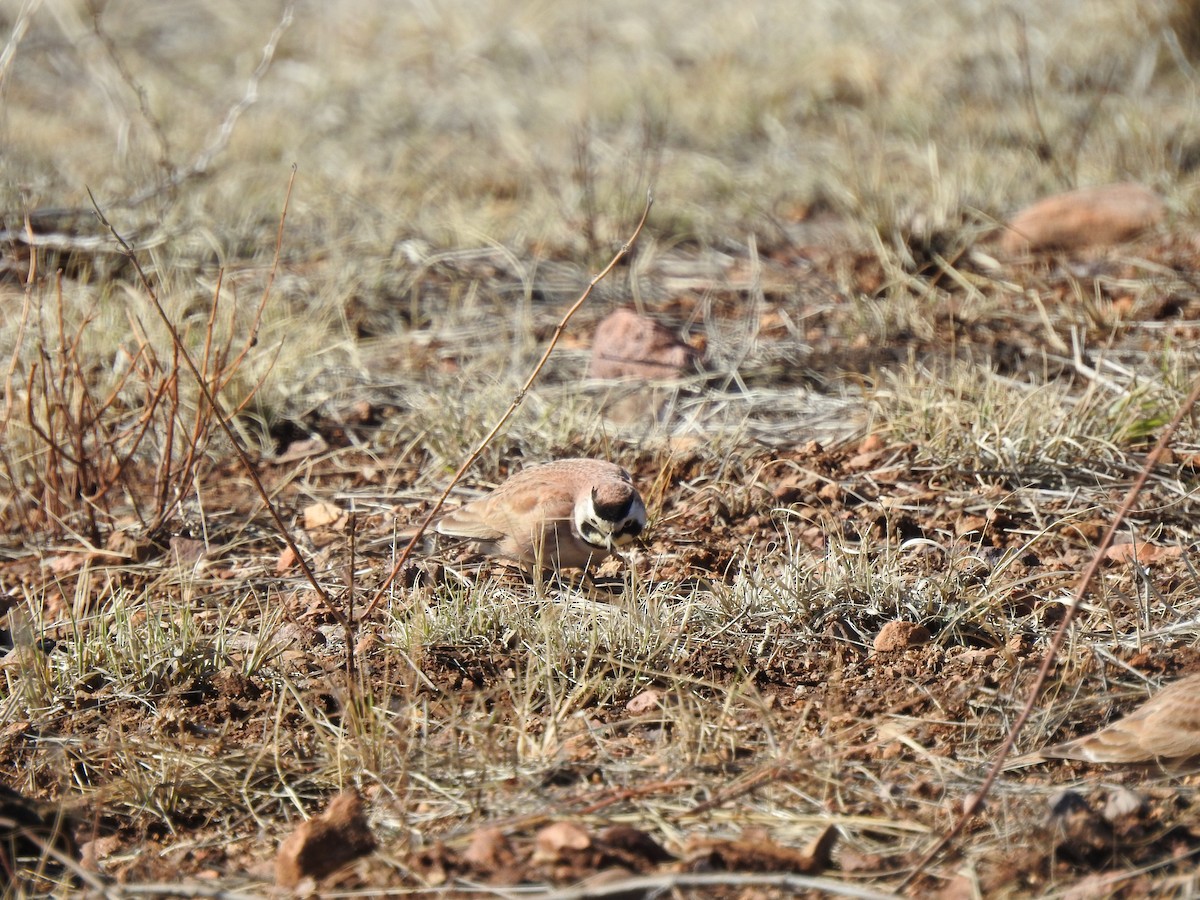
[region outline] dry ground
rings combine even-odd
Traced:
[[[1188,896],[1197,893],[1200,811],[1196,777],[1056,762],[1002,774],[981,814],[913,884],[901,883],[978,787],[1020,707],[1076,581],[1159,432],[1191,389],[1200,309],[1193,200],[1196,11],[1165,3],[1049,3],[1019,15],[1000,3],[749,3],[412,3],[96,5],[53,0],[0,7],[8,42],[0,60],[5,396],[0,454],[0,790],[0,818],[60,824],[0,858],[7,894],[266,896],[279,843],[341,790],[359,790],[379,849],[320,883],[321,894],[512,893],[643,874],[684,895]],[[1191,415],[1149,481],[1061,651],[1018,750],[1080,734],[1129,710],[1157,684],[1200,669],[1200,578],[1195,563],[1200,434]],[[645,543],[588,585],[538,583],[428,544],[365,615],[411,529],[515,395],[566,308],[632,227],[650,186],[657,204],[635,251],[581,308],[535,388],[451,498],[464,501],[523,464],[572,454],[609,457],[633,471],[653,520]],[[1018,206],[1052,189],[1131,178],[1159,189],[1171,209],[1168,225],[1122,247],[1002,260],[987,233]],[[583,381],[591,329],[619,303],[653,314],[707,354],[708,372],[679,384],[632,388]],[[164,309],[235,419],[236,434],[327,599],[304,578],[131,265],[89,209],[86,187],[133,246]],[[882,654],[872,641],[895,618],[925,625],[927,644]],[[299,165],[275,263],[277,234],[292,161]]]

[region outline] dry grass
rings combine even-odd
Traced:
[[[481,825],[506,831],[526,882],[566,884],[594,870],[541,864],[530,854],[537,829],[551,819],[636,826],[682,858],[713,837],[801,847],[828,823],[841,831],[828,888],[893,890],[923,849],[951,825],[1009,728],[1076,577],[1155,435],[1195,378],[1196,252],[1188,242],[1197,141],[1188,3],[1050,3],[1017,17],[1005,3],[605,4],[245,5],[209,0],[155,6],[48,1],[0,10],[0,232],[0,357],[6,367],[0,471],[0,781],[63,822],[96,859],[88,873],[55,862],[51,838],[24,845],[4,896],[66,895],[92,877],[118,897],[155,880],[260,893],[278,842],[339,789],[362,790],[381,849],[330,889],[434,891],[488,881],[462,854]],[[571,454],[610,457],[633,470],[652,516],[648,543],[588,585],[536,584],[432,546],[393,586],[377,613],[345,633],[294,567],[136,279],[88,208],[87,187],[136,249],[185,344],[203,364],[323,589],[343,613],[360,612],[451,473],[512,400],[566,306],[628,234],[650,186],[657,206],[631,260],[596,290],[517,416],[454,495],[464,499],[525,463]],[[952,883],[993,896],[1184,896],[1195,889],[1196,781],[1062,765],[1003,776],[982,815],[916,890]],[[1126,527],[1159,555],[1109,563],[1074,626],[1021,750],[1078,733],[1124,711],[1154,683],[1200,666],[1194,486],[1200,436],[1189,422]],[[1056,188],[1128,179],[1155,186],[1172,209],[1168,229],[1106,255],[996,262],[984,235],[1018,205]],[[588,331],[615,304],[629,302],[706,347],[709,372],[650,394],[585,381]],[[1116,782],[1141,794],[1141,810],[1109,822],[1105,847],[1048,815],[1052,795],[1067,785],[1102,810]],[[896,618],[925,624],[931,642],[893,655],[871,651],[880,627]],[[354,522],[305,528],[304,509],[323,500],[355,514]],[[291,163],[298,165],[277,280],[268,280]],[[38,234],[33,277],[25,238]]]

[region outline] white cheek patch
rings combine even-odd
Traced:
[[[609,548],[613,542],[612,524],[603,520],[589,517],[577,522],[577,529],[582,539],[590,545],[599,548]]]
[[[595,544],[595,528],[592,523],[593,519],[591,515],[591,505],[590,502],[586,504],[576,504],[574,515],[574,523],[576,532],[582,537],[584,541],[590,544]]]
[[[584,541],[594,547],[610,550],[632,543],[645,527],[645,509],[639,497],[635,493],[629,513],[618,523],[598,515],[591,498],[577,505],[575,512],[575,524],[577,532]]]

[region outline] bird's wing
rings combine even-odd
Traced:
[[[574,502],[573,493],[567,488],[529,480],[519,480],[507,484],[500,490],[448,513],[439,520],[436,529],[441,534],[475,540],[498,540],[528,532],[545,520],[571,519]]]
[[[1155,759],[1181,759],[1200,755],[1200,676],[1193,675],[1169,685],[1124,717],[1091,734],[1038,751],[1043,757],[1077,759],[1092,762],[1148,762]]]

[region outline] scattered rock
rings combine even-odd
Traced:
[[[280,575],[285,573],[298,563],[297,557],[291,547],[285,547],[281,552],[277,560],[275,568],[275,574]]]
[[[355,859],[372,851],[377,845],[365,818],[362,798],[354,790],[338,794],[330,803],[325,812],[303,823],[281,845],[277,855],[275,872],[277,885],[286,888],[296,887],[304,878],[319,879]]]
[[[1010,221],[1001,238],[1001,248],[1004,253],[1014,255],[1048,249],[1077,249],[1082,247],[1120,243],[1161,222],[1165,218],[1166,206],[1153,191],[1139,184],[1122,183],[1084,188],[1047,197],[1021,210]]]
[[[536,834],[536,854],[544,858],[555,858],[567,851],[588,849],[591,845],[591,838],[582,827],[572,822],[560,821],[544,827]]]
[[[841,500],[844,492],[842,487],[838,482],[830,481],[817,491],[817,497],[821,499],[832,503]]]
[[[495,883],[496,880],[512,883],[513,878],[505,877],[510,872],[519,877],[519,873],[515,872],[517,857],[510,842],[499,827],[481,827],[473,833],[469,844],[462,856],[462,861],[476,872],[487,877]]]
[[[80,848],[80,863],[85,870],[96,872],[100,871],[100,863],[113,855],[123,846],[123,842],[119,835],[107,835],[90,840],[82,844]]]
[[[791,473],[784,476],[772,489],[772,498],[781,505],[793,504],[812,493],[819,484],[823,483],[817,475],[811,472]]]
[[[311,531],[319,529],[328,529],[338,531],[344,528],[348,518],[348,513],[333,503],[326,501],[320,501],[305,507],[302,513],[303,519],[303,526],[306,531]]]
[[[574,823],[562,821],[554,823],[541,829],[535,836],[535,849],[529,861],[541,869],[550,878],[556,881],[579,880],[602,866],[603,854],[593,844],[593,840],[586,830]]]
[[[1112,544],[1105,552],[1104,559],[1105,563],[1122,564],[1127,564],[1135,561],[1143,565],[1148,565],[1182,557],[1184,549],[1180,546],[1158,546],[1141,542],[1130,542]]]
[[[885,445],[882,437],[878,433],[873,433],[866,436],[859,444],[856,450],[856,455],[872,453],[879,450],[884,449]]]
[[[662,695],[660,691],[652,687],[641,692],[630,700],[626,705],[626,710],[633,715],[640,715],[651,711],[659,707]]]
[[[928,643],[931,638],[930,633],[927,628],[919,624],[902,620],[894,620],[885,624],[874,640],[874,650],[881,653],[898,651],[922,645]]]
[[[628,309],[617,309],[600,322],[595,332],[588,377],[595,379],[614,379],[633,378],[658,380],[675,378],[685,374],[697,364],[700,355],[692,347],[682,341],[669,329],[657,322]]]

